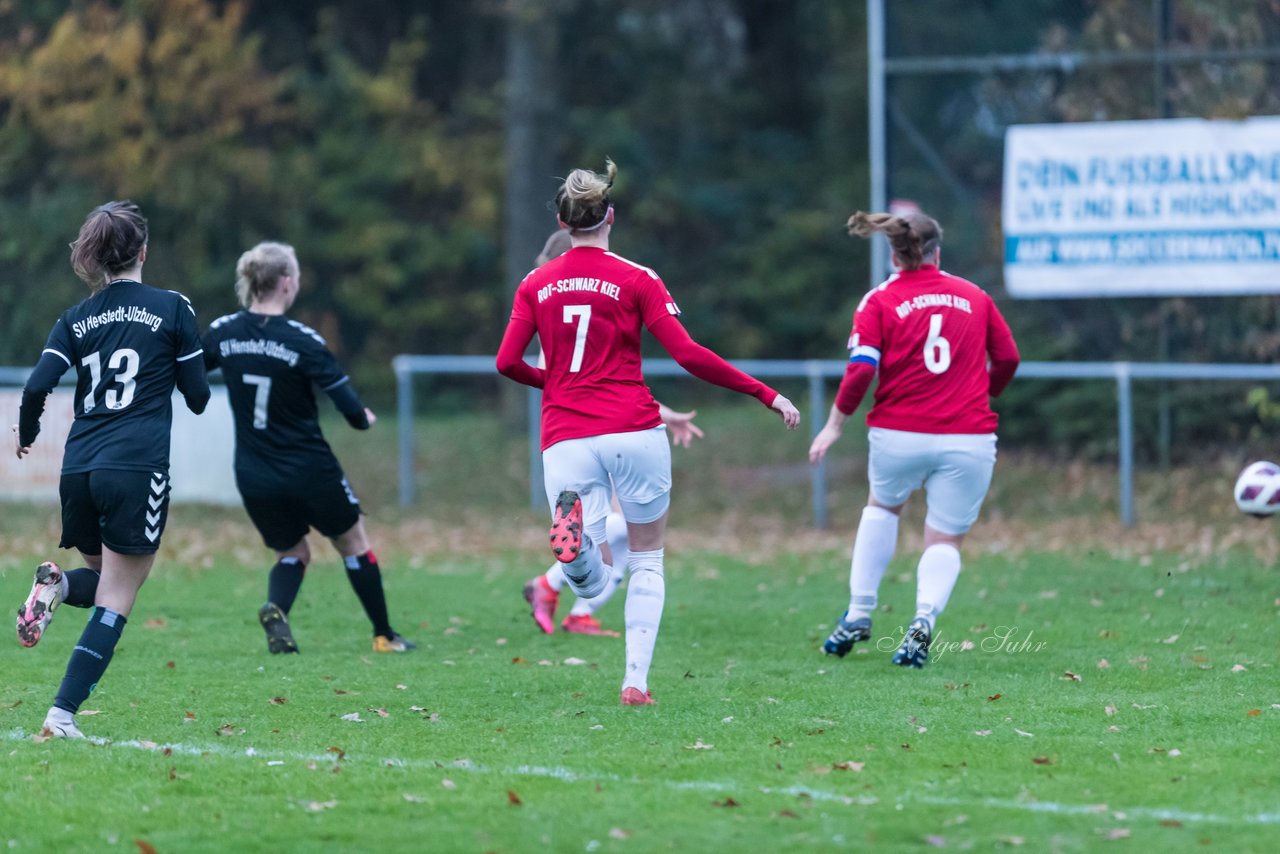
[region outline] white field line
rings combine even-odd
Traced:
[[[392,758],[375,760],[345,754],[341,759],[334,753],[311,754],[285,751],[260,752],[251,746],[241,749],[215,744],[152,743],[134,740],[116,741],[90,737],[85,741],[96,746],[161,752],[167,749],[174,755],[196,757],[210,755],[222,758],[250,759],[262,763],[277,762],[377,763],[383,766],[436,771],[457,771],[480,775],[498,775],[550,779],[566,782],[636,782],[615,774],[578,771],[562,767],[521,765],[505,768],[489,768],[466,759],[433,760]],[[993,798],[957,798],[922,795],[893,800],[893,807],[900,810],[914,804],[962,808],[982,807],[1018,812],[1041,813],[1070,816],[1109,816],[1114,819],[1172,820],[1187,823],[1227,825],[1280,825],[1280,812],[1233,816],[1155,807],[1112,808],[1102,804],[1075,804],[1046,801],[1027,801]],[[878,798],[866,795],[854,796],[802,786],[758,787],[761,794],[807,798],[817,801],[869,806],[880,802]],[[714,793],[742,792],[741,784],[711,781],[663,781],[665,786],[675,790]],[[33,735],[18,728],[3,734],[2,739],[11,742],[29,741]]]

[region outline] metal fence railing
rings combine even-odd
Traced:
[[[1147,362],[1024,362],[1018,367],[1017,380],[1042,379],[1111,379],[1116,385],[1120,517],[1126,526],[1134,524],[1134,440],[1132,384],[1136,380],[1227,381],[1280,381],[1280,365],[1151,363]],[[399,477],[401,505],[408,505],[414,502],[413,397],[413,377],[417,374],[495,374],[492,357],[400,355],[391,362],[396,375],[399,422]],[[807,420],[811,437],[825,424],[827,412],[826,380],[839,380],[846,368],[843,360],[744,360],[732,362],[737,368],[760,378],[803,378],[808,380]],[[540,392],[531,388],[527,399],[531,506],[537,509],[544,505],[539,447],[539,422]],[[826,529],[828,522],[826,463],[813,466],[810,477],[814,526]],[[644,371],[647,376],[683,376],[687,373],[672,360],[645,360]]]
[[[1144,362],[1023,362],[1018,369],[1017,381],[1037,379],[1112,380],[1116,386],[1120,517],[1126,526],[1134,523],[1134,465],[1133,382],[1147,380],[1280,382],[1280,365],[1154,363]],[[405,506],[414,503],[414,377],[419,374],[497,376],[492,356],[400,355],[392,360],[397,392],[399,500]],[[825,424],[828,403],[826,395],[827,380],[838,380],[846,369],[843,360],[734,360],[733,365],[759,378],[806,378],[808,385],[807,420],[811,437]],[[544,504],[539,446],[540,391],[528,389],[527,410],[531,507],[538,509]],[[828,523],[826,465],[813,466],[810,475],[814,526],[825,529]],[[644,371],[647,376],[686,376],[686,372],[671,360],[645,360]],[[29,368],[0,367],[0,386],[21,386],[29,373]]]

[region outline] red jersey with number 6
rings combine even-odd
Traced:
[[[653,428],[661,423],[657,404],[641,373],[641,328],[680,312],[663,282],[654,271],[601,248],[577,246],[529,273],[517,288],[511,320],[531,322],[537,329],[546,362],[546,378],[542,401],[542,449],[563,440]]]
[[[872,427],[933,434],[982,434],[994,432],[998,419],[988,402],[992,386],[987,363],[1017,363],[1018,353],[1011,331],[989,295],[974,284],[927,264],[914,271],[900,271],[864,297],[856,312],[849,345],[851,362],[867,362],[878,367],[878,381],[867,424]]]

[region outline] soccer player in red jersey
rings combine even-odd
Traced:
[[[677,318],[679,309],[657,273],[609,251],[609,236],[616,217],[609,196],[617,167],[609,160],[606,176],[582,169],[572,171],[555,195],[559,221],[569,232],[573,248],[527,275],[517,289],[512,314],[496,359],[498,371],[516,381],[543,389],[541,429],[545,489],[553,513],[552,546],[573,591],[586,599],[601,593],[612,574],[605,529],[611,481],[627,523],[632,575],[625,605],[626,667],[621,696],[622,705],[651,705],[648,675],[665,596],[663,547],[671,487],[671,452],[657,404],[641,373],[641,328],[647,328],[681,366],[702,380],[750,395],[780,414],[788,430],[799,425],[799,413],[788,399],[695,342]],[[522,357],[535,332],[539,335],[546,361],[545,369],[528,365]]]
[[[895,550],[900,512],[909,496],[923,484],[927,498],[923,553],[918,564],[917,612],[892,663],[920,668],[926,663],[936,621],[946,605],[961,568],[960,546],[977,517],[990,483],[995,460],[997,419],[988,399],[999,395],[1013,378],[1020,358],[1010,329],[991,298],[976,285],[939,270],[941,229],[936,221],[920,212],[903,215],[855,213],[848,221],[849,234],[865,238],[882,231],[890,241],[896,273],[864,297],[855,314],[848,365],[827,423],[811,443],[810,460],[818,463],[841,434],[845,421],[856,409],[878,373],[874,404],[868,415],[870,499],[862,515],[852,553],[849,607],[824,645],[825,653],[844,657],[856,642],[869,640],[879,584]]]
[[[603,590],[592,599],[577,597],[560,628],[568,633],[615,637],[620,634],[602,626],[595,616],[596,612],[607,603],[623,581],[629,560],[626,523],[615,498],[606,519],[607,544],[612,558],[612,575]],[[562,563],[557,559],[547,570],[524,585],[522,594],[531,607],[531,616],[540,630],[549,634],[555,631],[555,612],[558,605],[560,591],[566,582]],[[676,412],[659,402],[660,419],[666,425],[673,445],[689,447],[693,439],[703,437],[703,431],[692,422],[697,412]],[[535,269],[572,248],[569,230],[558,227],[548,238],[534,262]],[[545,358],[539,353],[539,367],[545,367]]]

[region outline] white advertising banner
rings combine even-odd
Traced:
[[[204,414],[196,416],[187,409],[180,395],[174,395],[170,458],[171,500],[176,503],[238,504],[240,500],[235,484],[233,467],[234,427],[224,386],[213,386],[211,400]],[[21,500],[57,503],[63,450],[73,419],[73,393],[70,387],[58,388],[48,397],[41,421],[41,432],[29,455],[19,461],[13,451],[13,435],[6,426],[17,422],[21,390],[0,390],[0,412],[8,417],[5,430],[9,445],[0,456],[0,500]]]
[[[1013,297],[1036,298],[1254,294],[1280,292],[1280,117],[1260,117],[1237,121],[1195,119],[1013,126],[1006,133],[1003,204],[1005,286]]]

